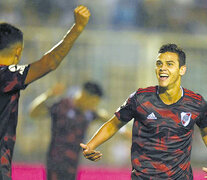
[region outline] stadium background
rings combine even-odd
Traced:
[[[13,24],[23,30],[25,40],[24,51],[22,57],[21,64],[25,64],[30,63],[39,58],[55,44],[59,41],[74,21],[73,14],[73,10],[77,5],[82,4],[88,6],[91,12],[91,18],[87,27],[75,44],[71,51],[59,68],[54,72],[30,85],[26,90],[21,92],[19,115],[19,122],[17,132],[17,142],[15,147],[14,162],[38,163],[45,164],[45,155],[50,137],[50,122],[49,117],[39,120],[31,119],[28,114],[29,112],[28,104],[37,96],[45,91],[59,81],[66,83],[68,87],[78,86],[87,80],[94,80],[100,83],[104,87],[105,95],[100,107],[106,109],[111,116],[124,101],[128,95],[140,87],[144,87],[157,84],[154,72],[155,60],[158,49],[163,43],[176,43],[184,49],[187,55],[187,64],[188,68],[187,73],[183,79],[183,87],[193,90],[201,94],[207,99],[207,5],[207,0],[139,0],[69,0],[8,0],[0,2],[0,21],[8,22]],[[104,158],[95,165],[110,167],[130,168],[130,140],[125,138],[119,134],[99,148],[104,153]],[[201,139],[199,131],[196,127],[192,153],[192,164],[196,169],[207,165],[207,151]],[[85,142],[86,142],[102,123],[93,123],[90,127]],[[93,166],[95,164],[86,160],[81,156],[80,164]]]

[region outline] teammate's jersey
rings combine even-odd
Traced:
[[[92,121],[97,117],[95,113],[91,111],[82,112],[78,107],[76,107],[71,98],[65,98],[52,105],[50,109],[52,123],[52,127],[51,132],[52,132],[51,143],[49,148],[47,165],[48,171],[48,178],[52,174],[56,176],[58,180],[68,179],[75,179],[76,174],[77,170],[79,157],[79,153],[81,149],[79,144],[82,142],[89,124]],[[62,173],[55,174],[59,172]]]
[[[8,66],[0,66],[0,179],[3,180],[10,180],[11,178],[11,163],[13,151],[14,146],[16,138],[16,130],[18,111],[18,102],[20,94],[20,89],[24,89],[26,87],[24,84],[25,79],[29,68],[29,66],[25,65],[12,65]]]
[[[151,180],[157,179],[162,180],[170,179],[175,180],[192,180],[193,178],[192,170],[190,164],[190,158],[193,132],[195,123],[201,128],[207,127],[207,120],[204,116],[203,110],[206,105],[205,100],[199,95],[193,92],[183,88],[183,96],[179,101],[171,105],[167,105],[163,103],[158,94],[158,86],[155,87],[151,87],[140,89],[131,95],[125,103],[115,114],[122,121],[127,122],[134,118],[133,129],[132,135],[133,133],[131,152],[132,172],[131,176],[133,180],[137,179],[142,180],[142,179]]]

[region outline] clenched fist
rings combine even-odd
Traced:
[[[75,8],[77,9],[74,10],[75,24],[77,27],[78,31],[82,31],[87,24],[89,20],[90,16],[90,12],[87,7],[86,7],[82,5],[79,6]]]

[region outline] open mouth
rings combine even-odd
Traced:
[[[163,74],[159,74],[160,80],[164,80],[163,81],[167,79],[168,79],[169,75],[167,74],[161,73]]]

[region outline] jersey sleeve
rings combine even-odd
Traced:
[[[201,109],[201,111],[200,118],[198,119],[196,123],[198,127],[202,129],[207,127],[207,103],[202,97],[202,105],[203,105]]]
[[[8,66],[1,66],[0,69],[0,93],[8,93],[14,91],[15,91],[26,88],[26,86],[24,83],[30,66],[28,65],[12,65]]]
[[[119,108],[118,109],[115,113],[116,117],[120,120],[125,122],[129,122],[130,120],[134,118],[136,109],[137,106],[135,105],[137,104],[136,97],[136,92],[132,93],[122,106]]]

